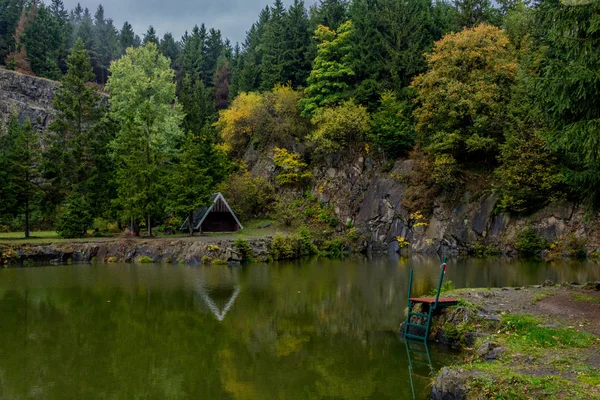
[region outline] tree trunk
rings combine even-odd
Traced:
[[[149,213],[147,219],[147,226],[148,236],[152,237],[151,217]]]
[[[188,218],[189,224],[189,234],[190,236],[194,236],[194,221],[193,219],[194,213],[192,210],[189,214],[189,220]]]
[[[29,219],[29,199],[26,199],[25,204],[25,238],[28,239],[30,238]]]

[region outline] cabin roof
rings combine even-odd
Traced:
[[[195,223],[194,230],[199,230],[202,224],[206,218],[213,209],[218,200],[221,199],[224,204],[235,220],[241,230],[244,228],[222,194],[219,192],[212,195],[210,199],[209,206],[200,207],[193,215],[193,220]],[[180,229],[180,230],[185,231],[189,229],[189,216],[184,222]]]

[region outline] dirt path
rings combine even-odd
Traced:
[[[465,291],[460,291],[460,296],[480,306],[486,311],[499,314],[504,313],[531,314],[540,316],[559,326],[571,326],[579,330],[585,330],[600,337],[600,291],[592,290],[586,290],[581,287],[573,286],[535,286],[531,287]]]

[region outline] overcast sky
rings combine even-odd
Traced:
[[[245,38],[246,31],[250,28],[251,24],[257,20],[259,12],[267,5],[272,5],[274,0],[99,0],[79,0],[82,6],[89,8],[93,17],[99,3],[103,5],[106,18],[112,18],[116,27],[120,29],[124,21],[130,21],[136,33],[142,37],[149,25],[153,25],[161,37],[166,32],[170,32],[179,40],[186,30],[191,31],[194,25],[204,23],[207,27],[220,29],[224,37],[230,39],[232,43],[238,42],[242,43]],[[66,8],[71,9],[75,7],[78,2],[77,0],[63,0]],[[287,8],[294,0],[282,0]],[[306,5],[314,4],[317,0],[305,0]]]

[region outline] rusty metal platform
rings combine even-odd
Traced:
[[[412,303],[416,303],[433,304],[437,301],[435,297],[422,297],[420,298],[411,298],[408,300]],[[451,298],[439,297],[438,302],[438,304],[442,304],[446,306],[458,304],[458,299]]]

